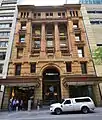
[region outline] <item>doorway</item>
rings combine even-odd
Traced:
[[[26,110],[28,109],[28,100],[30,100],[34,101],[34,86],[29,86],[27,87],[25,86],[26,87],[22,86],[20,87],[16,86],[14,88],[13,86],[11,90],[11,94],[10,98],[14,97],[12,98],[19,100],[20,103],[22,99],[23,103],[23,107],[22,105],[23,108],[21,109]],[[32,108],[33,106],[33,101],[32,103]]]
[[[43,95],[42,93],[43,97],[43,104],[45,105],[49,105],[53,103],[58,102],[61,100],[61,95],[60,80],[60,75],[59,71],[55,68],[50,68],[46,69],[43,73]]]

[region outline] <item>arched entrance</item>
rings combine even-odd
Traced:
[[[46,68],[48,69],[44,70],[43,75],[43,95],[42,93],[43,97],[43,104],[47,105],[51,104],[55,102],[57,102],[61,100],[61,96],[60,81],[60,75],[59,71],[55,68]]]

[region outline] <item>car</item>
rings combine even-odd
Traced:
[[[54,113],[58,115],[62,113],[63,112],[76,111],[80,111],[86,114],[87,113],[94,110],[95,109],[95,105],[93,101],[90,97],[78,97],[74,98],[70,98],[62,99],[64,100],[60,103],[55,103],[50,105],[50,109],[51,113]]]

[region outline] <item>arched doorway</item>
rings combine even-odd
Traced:
[[[42,93],[43,97],[43,104],[47,105],[51,104],[55,102],[59,102],[61,99],[61,95],[60,80],[60,75],[59,71],[55,68],[46,68],[48,69],[44,70],[43,75],[43,95]]]

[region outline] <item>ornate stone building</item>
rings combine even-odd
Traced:
[[[15,97],[18,99],[23,99],[25,103],[25,106],[27,106],[27,100],[32,98],[35,104],[37,99],[41,100],[43,104],[49,104],[56,101],[60,101],[63,98],[73,97],[80,96],[89,96],[93,98],[97,105],[100,105],[100,94],[99,90],[98,85],[99,80],[95,73],[93,62],[91,57],[88,43],[84,27],[83,20],[80,10],[81,5],[79,4],[76,5],[72,4],[66,4],[62,6],[44,6],[22,5],[18,5],[18,14],[15,33],[14,37],[14,41],[12,49],[11,59],[9,63],[8,76],[7,80],[2,82],[6,85],[8,85],[5,90],[5,95],[6,99],[4,104],[6,105],[10,97]]]

